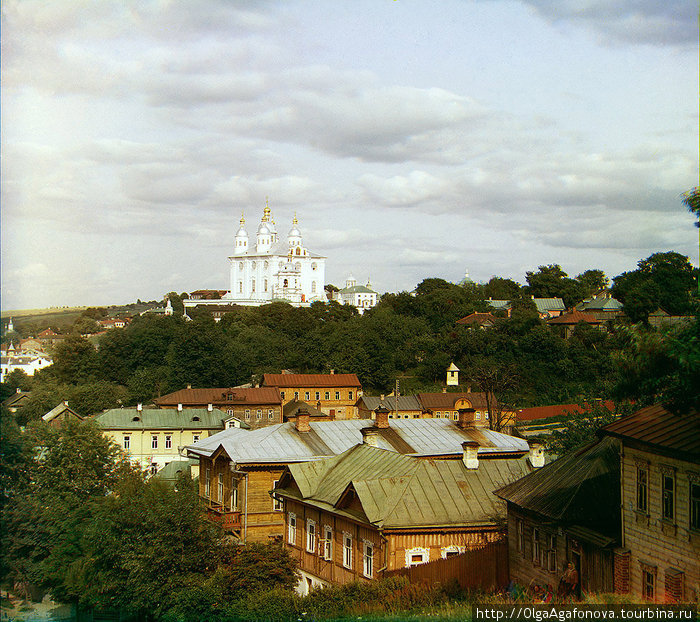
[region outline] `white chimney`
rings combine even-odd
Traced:
[[[533,468],[539,468],[543,466],[545,462],[544,451],[543,446],[541,442],[532,440],[534,441],[528,441],[529,447],[529,459],[531,464]]]
[[[374,447],[378,447],[378,440],[379,432],[376,427],[367,427],[360,430],[363,440],[363,444],[365,444]]]
[[[137,405],[136,409],[138,412],[142,412],[143,409],[142,404],[143,403],[137,403]]]
[[[178,403],[177,408],[177,409],[180,413],[183,409],[183,407],[182,403]]]
[[[463,455],[463,463],[467,469],[478,469],[478,453],[479,443],[476,441],[466,441],[462,443]]]
[[[213,411],[213,404],[211,403],[210,402],[207,406],[208,413]]]

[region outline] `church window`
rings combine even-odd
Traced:
[[[285,278],[283,283],[283,287],[286,288],[288,287],[288,279]]]
[[[256,263],[254,260],[251,265],[251,267],[252,269],[256,269]]]
[[[255,290],[255,285],[256,287],[255,279],[252,279],[251,282],[251,290],[254,294]]]
[[[300,255],[301,254],[301,250],[300,247],[297,247],[296,251],[296,255]]]
[[[300,271],[301,269],[301,264],[302,263],[298,262],[294,265],[294,269],[297,271]]]
[[[311,265],[312,270],[316,270],[317,269],[317,265],[316,262],[313,262]]]
[[[268,290],[268,280],[266,279],[264,279],[264,291],[267,292]]]
[[[244,264],[243,262],[239,262],[239,268],[242,272],[244,269]]]
[[[241,281],[239,281],[239,293],[242,293],[243,291],[243,282]]]
[[[269,263],[270,262],[266,261],[264,263],[264,268],[266,271],[269,267]]]
[[[316,283],[314,280],[311,285],[311,289],[312,293],[315,293],[316,291]]]

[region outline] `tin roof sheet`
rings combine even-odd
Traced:
[[[143,409],[139,411],[135,408],[122,408],[108,410],[94,418],[95,422],[103,429],[192,429],[223,429],[223,421],[228,417],[226,413],[215,408],[211,411],[205,408],[186,408],[181,411],[174,409]]]
[[[340,454],[355,445],[363,443],[361,429],[368,426],[368,420],[364,419],[310,422],[311,432],[299,432],[292,421],[249,431],[236,428],[228,429],[202,440],[188,449],[191,454],[209,456],[221,446],[233,461],[240,463],[287,463],[312,460]],[[480,454],[525,453],[529,448],[525,440],[487,429],[476,428],[460,429],[455,422],[445,419],[391,419],[389,429],[379,429],[378,447],[395,452],[418,456],[440,456],[461,455],[463,441],[478,441]]]

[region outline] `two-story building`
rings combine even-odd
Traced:
[[[641,409],[632,415],[621,418],[603,428],[602,433],[619,441],[621,445],[621,515],[623,556],[617,561],[616,571],[620,578],[617,591],[630,594],[635,599],[654,602],[698,602],[700,594],[700,414],[697,410],[685,415],[676,415],[659,405]]]
[[[299,563],[300,583],[297,590],[304,594],[314,587],[358,581],[371,581],[395,570],[435,561],[488,545],[504,537],[499,518],[505,516],[505,507],[490,492],[528,473],[531,468],[527,456],[497,459],[477,458],[478,441],[467,441],[462,444],[462,458],[457,460],[426,460],[379,448],[375,444],[377,428],[363,428],[364,441],[333,458],[287,466],[273,493],[274,498],[284,500],[285,546]],[[452,578],[443,574],[442,580]]]
[[[135,408],[123,408],[107,410],[93,418],[105,435],[121,447],[133,463],[154,473],[170,462],[185,459],[180,452],[184,448],[223,430],[231,418],[220,410],[212,407],[204,408],[158,409],[145,409],[140,404]]]
[[[371,426],[371,420],[312,421],[309,413],[301,408],[292,421],[257,430],[229,429],[205,439],[187,448],[188,457],[199,459],[199,475],[200,495],[208,508],[210,517],[243,541],[266,541],[283,537],[284,523],[281,503],[268,496],[288,464],[322,460],[340,454],[363,441],[362,429]],[[529,451],[527,441],[473,425],[473,411],[463,411],[461,420],[435,419],[388,419],[388,409],[378,409],[372,427],[378,430],[375,439],[377,447],[393,452],[422,458],[462,459],[462,442],[478,442],[480,456],[520,457]]]
[[[334,419],[350,419],[357,418],[355,403],[362,394],[362,386],[356,374],[336,374],[332,370],[330,374],[296,374],[292,373],[272,374],[264,374],[261,387],[277,388],[284,403],[293,399],[303,401],[328,414]]]
[[[252,429],[277,424],[283,421],[282,405],[283,401],[279,390],[273,387],[249,388],[237,387],[230,388],[190,388],[182,389],[158,398],[153,401],[158,408],[176,409],[181,408],[206,408],[210,405],[225,412],[228,417],[232,417],[243,422]]]

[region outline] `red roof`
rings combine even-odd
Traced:
[[[188,406],[214,404],[218,405],[255,404],[282,404],[281,396],[277,388],[236,388],[209,388],[183,389],[163,396],[154,400],[155,404],[159,406],[174,406],[181,404]]]
[[[308,387],[356,387],[360,388],[361,384],[356,374],[264,374],[262,386],[285,388]]]
[[[578,324],[579,322],[583,322],[591,324],[599,324],[603,323],[603,320],[598,319],[593,313],[583,312],[576,310],[570,312],[547,320],[547,324]]]
[[[681,416],[672,414],[660,405],[656,405],[644,408],[628,416],[621,418],[601,429],[604,434],[628,440],[636,441],[654,448],[690,455],[693,460],[700,462],[700,413],[693,411],[689,414]]]
[[[580,413],[582,410],[581,405],[573,403],[574,404],[567,404],[544,406],[519,409],[516,413],[517,421],[529,421],[543,419],[558,416],[565,416],[571,413]],[[612,412],[615,408],[613,401],[605,401],[602,405]]]
[[[475,312],[456,321],[456,324],[465,325],[472,324],[476,324],[481,326],[485,324],[493,324],[497,318],[489,312],[485,313]]]

